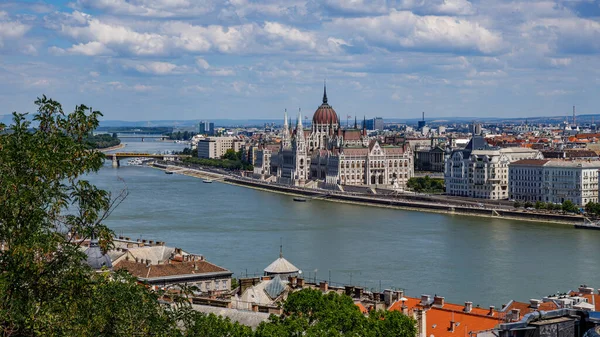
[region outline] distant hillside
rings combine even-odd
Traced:
[[[548,123],[556,124],[561,123],[565,120],[565,116],[549,116],[508,118],[488,117],[458,117],[426,117],[425,120],[429,123],[469,123],[473,121],[488,123],[510,123],[519,124],[527,122],[531,124]],[[178,128],[195,126],[201,120],[163,120],[141,121],[129,121],[108,120],[100,122],[100,126],[105,127],[155,127],[162,126]],[[233,127],[238,126],[242,127],[257,126],[262,126],[266,123],[275,123],[277,126],[283,123],[283,119],[209,119],[209,121],[220,127]],[[582,124],[594,122],[600,123],[600,114],[589,114],[585,115],[576,116],[577,122]],[[397,123],[416,124],[421,118],[384,118],[384,122],[389,123]],[[572,122],[572,117],[569,115],[569,122]],[[346,121],[342,120],[342,125],[345,125]],[[8,119],[10,122],[10,115]],[[310,120],[306,122],[309,124]],[[351,120],[350,124],[353,124]]]

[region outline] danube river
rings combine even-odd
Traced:
[[[175,174],[167,175],[156,169],[123,165],[114,170],[107,161],[104,168],[88,178],[95,184],[116,193],[126,185],[130,195],[108,219],[107,224],[119,235],[163,241],[191,252],[205,255],[208,260],[231,270],[238,277],[258,273],[279,256],[280,239],[283,243],[284,256],[301,269],[306,277],[329,280],[336,283],[361,285],[370,288],[403,288],[409,296],[419,296],[423,293],[445,296],[447,301],[459,303],[469,300],[482,306],[494,305],[498,307],[512,299],[524,301],[575,288],[584,283],[592,287],[600,287],[600,271],[597,267],[600,254],[600,231],[579,230],[559,225],[446,215],[351,205],[325,201],[295,202],[288,196],[219,183],[205,184],[199,179]],[[160,152],[184,147],[179,144],[160,142],[136,142],[128,139],[125,151]]]

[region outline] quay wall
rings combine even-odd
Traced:
[[[404,200],[378,198],[375,196],[363,197],[365,196],[339,194],[328,194],[325,200],[338,201],[386,207],[396,207],[408,209],[441,213],[465,215],[471,215],[483,217],[491,217],[540,222],[551,222],[571,225],[583,223],[584,219],[582,216],[538,213],[513,210],[492,209],[471,207],[466,207],[437,204],[430,201],[416,202]],[[233,184],[270,190],[285,193],[299,195],[309,197],[318,197],[327,193],[327,191],[314,191],[257,182],[244,179],[230,178],[223,179]]]
[[[220,181],[231,184],[274,192],[301,196],[309,198],[372,206],[396,208],[437,213],[508,219],[524,221],[553,223],[569,225],[581,224],[585,221],[583,216],[543,213],[487,207],[472,207],[450,204],[456,200],[449,198],[446,205],[440,200],[434,201],[426,197],[411,198],[410,200],[394,198],[387,196],[379,197],[375,195],[359,195],[340,192],[334,192],[327,190],[316,190],[268,183],[230,175],[219,174],[210,170],[206,171],[194,168],[181,171],[179,173],[197,177],[221,175]],[[182,166],[155,162],[152,166],[165,170],[171,168],[182,168]]]

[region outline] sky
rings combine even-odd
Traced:
[[[347,116],[395,118],[418,118],[423,110],[430,117],[499,117],[550,116],[570,114],[575,104],[578,114],[600,113],[600,1],[586,0],[320,0],[121,0],[21,1],[1,0],[0,8],[0,114],[35,111],[33,100],[43,94],[61,102],[67,111],[82,103],[102,112],[105,120],[230,119],[281,119],[285,108],[293,115],[299,110],[310,117],[321,102],[325,79],[329,101],[343,121]]]

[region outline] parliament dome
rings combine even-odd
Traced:
[[[313,116],[312,123],[313,125],[320,124],[333,124],[338,125],[339,121],[338,117],[335,111],[328,103],[326,91],[326,87],[324,87],[324,91],[322,104],[318,108],[315,112]]]

